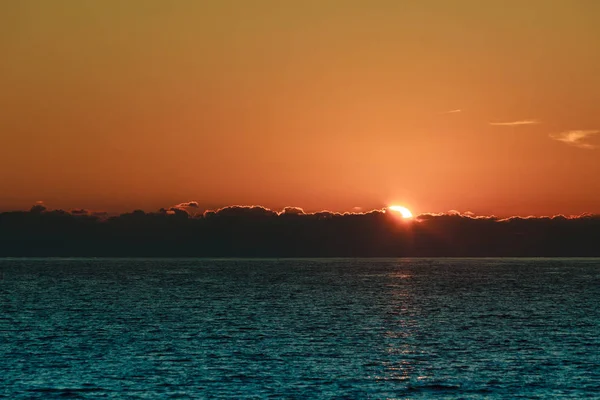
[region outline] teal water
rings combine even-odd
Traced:
[[[600,259],[408,259],[252,260],[0,259],[0,397],[13,398],[245,398],[350,399],[461,398],[600,398]]]

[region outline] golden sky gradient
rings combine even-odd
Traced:
[[[369,209],[402,203],[415,213],[454,210],[501,215],[600,213],[600,126],[600,0],[371,0],[367,1],[159,0],[23,0],[0,2],[0,210],[24,209],[40,199],[53,208],[84,208],[122,212],[136,208],[152,210],[196,199],[204,209],[233,204],[259,204],[276,209],[290,204],[312,210],[350,211],[355,207]]]

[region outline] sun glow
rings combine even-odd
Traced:
[[[388,207],[389,210],[396,212],[401,214],[402,218],[412,218],[413,216],[412,212],[410,210],[405,207],[397,205],[393,205]]]

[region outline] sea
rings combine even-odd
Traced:
[[[0,259],[0,397],[10,399],[212,399],[533,399],[537,398],[600,399],[600,259]]]

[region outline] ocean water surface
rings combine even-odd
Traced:
[[[360,259],[236,260],[156,259],[0,259],[0,397],[12,399],[25,398],[271,398],[312,399],[499,398],[600,398],[600,259]]]

